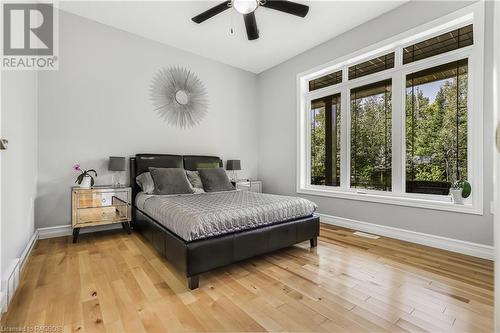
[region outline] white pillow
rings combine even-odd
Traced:
[[[154,192],[154,183],[151,175],[150,172],[145,172],[136,177],[136,181],[137,185],[141,188],[144,193],[149,194],[153,194]]]
[[[186,174],[189,181],[192,186],[196,191],[195,193],[201,193],[205,192],[203,188],[203,185],[198,171],[192,171],[186,170]]]

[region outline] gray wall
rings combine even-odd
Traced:
[[[467,2],[410,2],[398,8],[337,37],[265,72],[259,75],[259,176],[263,181],[265,192],[296,195],[296,107],[296,78],[297,74],[398,34],[466,6]],[[492,16],[491,3],[487,3],[486,17],[484,107],[484,216],[479,216],[383,204],[314,196],[303,196],[319,204],[320,213],[415,231],[489,245],[493,244],[493,219],[489,209],[492,198],[492,153],[490,144],[492,135],[491,125],[492,121]]]
[[[9,139],[9,150],[1,152],[1,176],[2,180],[1,193],[1,245],[2,261],[1,270],[2,274],[8,274],[14,259],[19,258],[34,232],[34,215],[33,202],[35,197],[37,173],[36,135],[37,131],[37,73],[30,71],[2,71],[1,92],[2,99],[1,110],[1,136]]]
[[[256,75],[170,47],[70,14],[60,12],[60,63],[58,71],[39,72],[39,153],[38,157],[39,169],[38,194],[36,204],[36,227],[45,227],[70,224],[70,189],[76,176],[71,169],[73,163],[80,162],[83,168],[98,168],[98,183],[111,183],[111,178],[107,171],[107,158],[111,155],[130,156],[134,154],[147,152],[158,153],[214,154],[226,159],[241,159],[244,170],[239,175],[243,177],[257,177],[258,147],[257,132]],[[207,87],[210,101],[209,112],[201,124],[191,129],[178,129],[163,122],[153,110],[148,91],[152,77],[162,66],[184,65],[197,74]]]

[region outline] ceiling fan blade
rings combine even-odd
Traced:
[[[244,20],[247,34],[248,40],[254,40],[259,38],[259,34],[257,26],[257,24],[254,12],[250,12],[252,13],[246,14],[244,16]]]
[[[279,0],[268,0],[261,6],[268,8],[280,11],[294,15],[302,17],[306,16],[309,10],[309,6],[289,1]]]
[[[230,8],[229,5],[231,1],[226,1],[222,3],[209,9],[202,13],[192,18],[192,21],[199,24],[207,20],[216,15],[221,13],[226,10]]]

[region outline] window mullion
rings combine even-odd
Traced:
[[[341,138],[340,142],[341,146],[341,158],[340,165],[341,163],[340,176],[340,187],[346,189],[350,189],[350,126],[350,107],[349,88],[344,86],[341,93]]]
[[[405,125],[405,99],[406,93],[404,76],[399,72],[395,72],[392,77],[393,88],[392,103],[392,192],[396,195],[400,195],[405,192]],[[402,66],[403,51],[401,47],[397,47],[395,51],[395,67],[399,70]]]
[[[396,195],[404,193],[404,189],[405,149],[405,139],[404,130],[405,109],[404,105],[406,92],[403,76],[400,72],[396,72],[392,77],[393,90],[392,99],[392,192]]]
[[[311,122],[312,124],[311,105],[311,99],[306,97],[304,108],[306,110],[305,115],[305,124],[308,126],[305,126],[305,134],[306,138],[305,143],[305,153],[306,159],[305,178],[304,180],[306,185],[311,185],[311,176],[312,172],[311,170],[312,156],[311,149],[312,145],[311,143],[312,139]]]
[[[403,51],[402,47],[396,47],[395,52],[395,69],[399,69],[403,66],[402,61],[403,63]]]

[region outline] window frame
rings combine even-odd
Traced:
[[[423,208],[482,215],[483,211],[483,76],[482,72],[483,68],[484,4],[480,2],[469,6],[443,17],[328,63],[297,75],[297,193],[390,204]],[[406,76],[414,72],[465,58],[468,58],[468,130],[468,179],[473,186],[473,192],[463,205],[452,204],[450,196],[428,194],[406,193],[406,145],[405,130]],[[381,191],[350,188],[350,168],[351,120],[350,89],[385,79],[392,79],[392,191]],[[311,100],[341,92],[341,154],[340,187],[334,187],[311,184],[311,143],[310,122]],[[403,65],[403,48],[469,24],[474,24],[474,44]],[[393,68],[348,81],[348,67],[393,51],[395,52],[395,63]],[[308,92],[308,81],[342,69],[343,78],[341,83]]]

